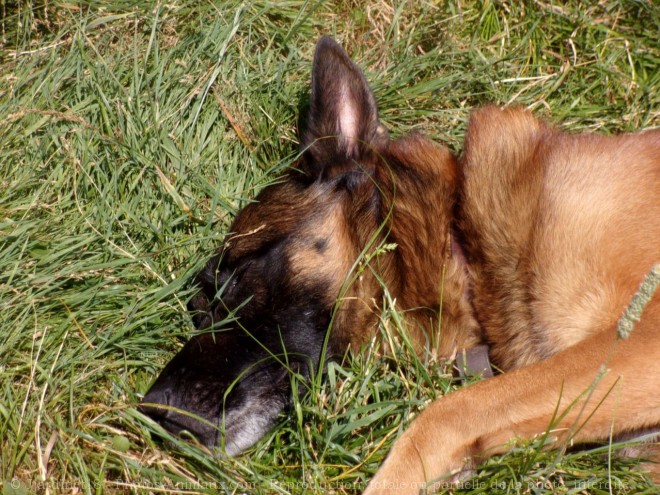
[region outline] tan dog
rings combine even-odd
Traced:
[[[480,343],[488,344],[492,361],[506,373],[447,396],[429,406],[402,435],[366,492],[411,494],[504,449],[511,438],[532,437],[547,431],[558,440],[589,441],[650,430],[660,427],[660,296],[653,297],[628,339],[617,339],[616,324],[647,272],[660,260],[660,131],[610,137],[564,134],[545,125],[524,110],[488,107],[472,113],[461,160],[457,162],[449,151],[416,134],[392,141],[379,121],[375,98],[360,71],[334,41],[323,37],[317,46],[313,68],[311,105],[299,163],[280,183],[267,188],[238,215],[225,244],[196,279],[201,290],[190,303],[198,328],[210,331],[193,338],[168,365],[145,398],[144,410],[173,432],[189,430],[207,445],[234,456],[256,443],[291,401],[290,372],[307,377],[319,364],[324,353],[331,357],[343,354],[348,346],[358,349],[376,335],[383,280],[407,318],[410,337],[420,352],[430,347],[445,357]],[[396,249],[374,257],[368,255],[382,242],[396,243]],[[206,421],[173,411],[172,407],[190,411]]]
[[[418,493],[419,487],[502,451],[514,437],[528,438],[547,432],[559,441],[569,437],[578,443],[656,429],[660,424],[660,296],[655,295],[627,340],[617,339],[616,324],[648,270],[660,260],[660,135],[658,131],[612,137],[569,135],[550,128],[523,110],[488,107],[472,113],[467,133],[464,154],[459,164],[461,176],[458,221],[472,284],[472,303],[493,360],[508,372],[450,395],[430,405],[401,437],[365,493]]]

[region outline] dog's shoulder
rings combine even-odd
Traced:
[[[493,106],[487,106],[472,112],[468,126],[463,153],[459,160],[460,196],[459,227],[464,234],[468,252],[476,256],[481,253],[501,266],[517,263],[516,254],[521,252],[527,243],[536,215],[543,185],[544,175],[542,160],[538,159],[541,148],[554,131],[530,112],[519,108],[500,108]]]

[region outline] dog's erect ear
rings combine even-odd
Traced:
[[[387,132],[378,120],[378,111],[375,98],[365,78],[360,70],[350,59],[344,50],[331,38],[324,36],[319,40],[315,51],[312,74],[312,86],[309,117],[307,123],[307,128],[302,137],[302,145],[307,157],[305,161],[305,172],[314,177],[321,173],[327,165],[358,161],[387,141]]]

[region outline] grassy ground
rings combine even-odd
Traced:
[[[296,150],[296,121],[308,93],[310,61],[314,43],[321,33],[333,34],[364,67],[378,97],[383,120],[395,135],[417,128],[459,150],[469,109],[484,102],[521,104],[571,130],[623,131],[660,125],[660,6],[647,0],[490,2],[409,2],[385,0],[318,2],[297,0],[139,3],[127,0],[76,2],[0,2],[0,332],[0,481],[3,495],[38,493],[357,493],[377,468],[400,429],[422,405],[457,385],[443,367],[426,366],[402,350],[395,360],[367,355],[330,368],[325,383],[315,387],[264,441],[240,458],[220,461],[185,441],[164,444],[151,438],[157,429],[133,409],[153,378],[193,329],[185,310],[190,275],[220,242],[235,211],[290,163]],[[459,493],[659,493],[629,462],[609,456],[607,446],[558,457],[527,444],[489,462]],[[384,320],[396,326],[398,313],[385,308]]]

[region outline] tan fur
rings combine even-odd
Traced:
[[[455,159],[447,149],[437,146],[418,134],[391,143],[388,152],[407,169],[412,169],[418,174],[413,180],[400,172],[392,177],[387,167],[380,168],[381,182],[388,185],[382,188],[385,194],[391,193],[392,211],[389,240],[396,242],[396,269],[385,271],[383,277],[392,293],[397,299],[399,307],[407,310],[408,331],[419,352],[429,348],[443,356],[452,356],[458,348],[470,347],[480,342],[479,331],[467,300],[468,278],[464,265],[451,255],[450,228],[458,183],[458,171]],[[437,335],[438,317],[442,317],[441,332]]]
[[[375,338],[383,294],[382,280],[396,299],[398,307],[406,312],[407,332],[418,353],[430,349],[445,358],[454,354],[457,349],[476,345],[482,340],[467,297],[469,280],[465,265],[450,255],[450,227],[459,179],[456,160],[448,150],[419,135],[411,135],[388,143],[387,148],[376,154],[373,166],[376,170],[374,180],[383,198],[378,217],[361,201],[373,197],[374,184],[369,180],[352,194],[330,202],[323,198],[323,192],[306,189],[303,197],[295,198],[299,209],[309,210],[306,226],[288,227],[292,214],[281,214],[279,217],[287,229],[295,228],[294,236],[304,239],[322,236],[329,241],[329,248],[323,254],[316,253],[302,242],[292,243],[289,260],[291,261],[290,277],[328,278],[328,295],[339,294],[330,341],[333,348],[341,351],[350,345],[355,351]],[[395,252],[385,252],[376,258],[370,255],[385,240],[396,245]],[[368,266],[353,266],[364,246],[369,246],[363,259],[370,259]],[[263,210],[260,210],[260,217],[246,220],[246,226],[263,221]],[[277,199],[290,196],[289,190],[272,192]],[[266,203],[269,216],[273,209],[269,198],[261,202]],[[438,335],[439,318],[442,317],[442,332]],[[248,228],[239,224],[239,231]],[[287,232],[281,225],[277,229]]]
[[[457,224],[465,251],[472,288],[472,306],[495,363],[508,372],[444,397],[427,408],[400,438],[365,493],[369,494],[412,494],[446,476],[503,451],[515,437],[530,438],[549,430],[555,440],[589,441],[660,428],[660,294],[654,297],[628,340],[617,339],[615,325],[648,270],[660,260],[660,131],[613,137],[565,134],[549,127],[524,110],[487,107],[475,112],[471,118],[460,163],[459,204]],[[556,410],[567,413],[553,421]]]

